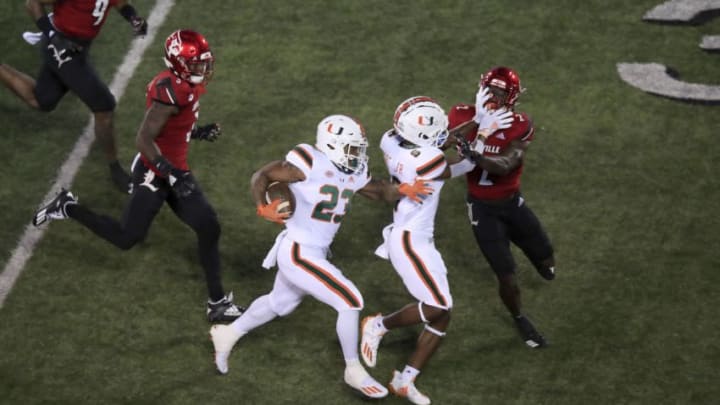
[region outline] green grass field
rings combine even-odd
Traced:
[[[462,179],[445,186],[435,239],[448,267],[455,308],[446,340],[417,383],[438,404],[711,404],[720,398],[720,348],[718,342],[720,203],[719,107],[684,103],[643,93],[621,81],[615,67],[618,62],[659,62],[676,68],[688,82],[718,84],[719,56],[699,50],[701,36],[720,34],[719,19],[699,25],[664,25],[643,23],[642,15],[661,0],[420,1],[218,1],[182,0],[176,4],[144,58],[117,109],[116,127],[124,163],[134,156],[134,136],[144,112],[144,85],[162,66],[162,41],[174,29],[188,27],[205,33],[217,57],[216,74],[202,102],[200,123],[220,121],[225,131],[218,143],[193,143],[189,163],[219,215],[223,230],[221,245],[225,286],[241,305],[270,290],[274,274],[259,267],[280,228],[257,217],[248,191],[251,173],[267,161],[279,159],[296,143],[313,142],[316,123],[327,114],[346,113],[356,116],[369,132],[372,174],[386,176],[378,143],[398,102],[418,93],[435,97],[446,109],[458,102],[472,102],[480,73],[497,64],[515,67],[527,89],[518,108],[534,117],[537,133],[527,157],[523,188],[526,199],[542,220],[556,247],[558,278],[550,284],[541,279],[523,257],[517,254],[525,309],[552,344],[547,350],[533,351],[523,345],[497,296],[495,278],[478,250],[467,223]],[[243,338],[232,355],[229,376],[216,375],[204,312],[206,292],[192,233],[165,208],[156,220],[146,241],[128,252],[120,252],[72,221],[53,222],[0,311],[0,404],[66,403],[71,404],[343,404],[364,403],[342,381],[343,360],[335,333],[335,311],[309,298],[289,317],[276,320]],[[30,111],[5,88],[0,89],[0,117],[3,126],[0,246],[0,262],[4,265],[88,119],[89,113],[76,97],[69,94],[52,114]],[[357,198],[333,246],[334,261],[359,286],[365,298],[364,314],[395,310],[411,300],[389,264],[373,255],[382,227],[391,220],[391,206]],[[100,151],[94,147],[71,188],[83,203],[118,217],[126,199],[112,189]],[[0,4],[2,61],[34,75],[38,65],[37,51],[21,42],[20,33],[33,27],[20,0]],[[117,15],[112,15],[91,53],[101,76],[109,82],[129,45],[131,28]],[[412,351],[418,329],[396,330],[384,339],[373,375],[385,383]],[[144,16],[155,2],[134,1]],[[382,402],[399,405],[405,401],[390,396]]]

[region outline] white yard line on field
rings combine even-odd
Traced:
[[[146,49],[153,41],[157,33],[158,28],[162,25],[174,4],[174,0],[158,0],[147,18],[148,26],[148,34],[143,38],[138,38],[133,41],[129,50],[115,74],[109,87],[119,103],[123,95],[130,79],[138,66]],[[45,234],[46,227],[35,228],[29,223],[25,229],[23,234],[0,275],[0,309],[24,268],[26,263],[32,255],[35,247]],[[48,192],[42,200],[41,204],[53,198],[61,187],[71,185],[94,140],[92,118],[85,128],[68,157],[59,170],[56,179]]]

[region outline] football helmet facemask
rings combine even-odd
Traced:
[[[172,70],[174,74],[180,78],[193,84],[202,84],[206,83],[211,79],[213,72],[215,60],[208,43],[204,36],[192,30],[177,30],[168,37],[165,42],[165,56],[164,58],[166,66]]]
[[[444,111],[436,101],[429,97],[421,96],[416,96],[403,101],[396,109],[394,116],[394,130],[405,140],[419,146],[441,147],[447,139],[448,135],[448,118]]]
[[[491,69],[480,77],[480,86],[488,88],[493,95],[485,105],[490,109],[496,109],[503,108],[511,109],[515,104],[519,96],[525,89],[521,87],[519,76],[515,71],[507,67],[500,66]]]
[[[317,129],[317,140],[316,147],[321,151],[342,171],[348,174],[356,174],[362,172],[366,166],[368,160],[367,153],[368,142],[363,127],[354,119],[348,116],[342,115],[330,115],[319,122]]]

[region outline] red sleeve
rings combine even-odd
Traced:
[[[452,107],[448,115],[448,119],[449,123],[448,128],[452,129],[470,120],[472,120],[475,115],[475,109],[474,105],[464,104],[460,103]]]
[[[521,112],[516,114],[515,123],[517,127],[517,139],[524,141],[532,141],[534,138],[534,126],[531,118],[525,113]]]
[[[174,75],[160,74],[153,82],[150,89],[149,98],[160,103],[181,107],[191,102],[195,101],[191,87],[184,81],[175,79]]]

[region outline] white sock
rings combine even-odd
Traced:
[[[349,360],[358,359],[359,333],[359,311],[355,310],[348,310],[339,312],[336,324],[336,332],[338,336],[343,353],[343,355],[347,362]]]
[[[242,335],[244,335],[250,331],[274,319],[277,315],[270,307],[269,295],[266,294],[258,298],[252,302],[248,309],[244,312],[242,316],[236,319],[231,325],[234,330]]]
[[[402,378],[404,382],[413,382],[420,372],[421,371],[417,369],[408,365],[406,365],[402,373]]]
[[[356,356],[356,358],[352,359],[345,358],[346,367],[349,367],[357,365],[361,365],[359,360]]]

